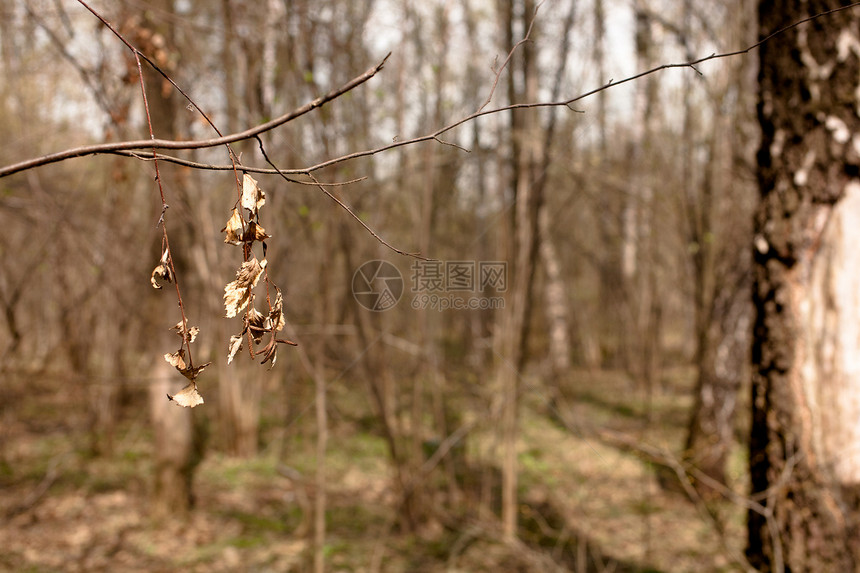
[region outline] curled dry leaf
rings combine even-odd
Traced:
[[[177,370],[181,371],[186,368],[186,364],[184,358],[185,352],[184,348],[180,348],[177,352],[173,353],[166,353],[163,358],[171,365],[175,367]]]
[[[221,231],[226,233],[224,241],[226,243],[239,246],[242,245],[244,232],[243,227],[243,221],[239,210],[234,208],[232,212],[231,216],[226,225]]]
[[[190,380],[194,381],[199,375],[207,366],[211,365],[211,361],[202,365],[194,367],[187,367],[182,369],[178,369],[181,374]]]
[[[275,301],[270,311],[267,325],[270,331],[281,331],[285,325],[285,320],[283,312],[283,297],[281,291],[275,286],[277,294]]]
[[[226,317],[230,318],[235,316],[249,303],[251,296],[251,291],[258,281],[263,268],[263,265],[255,258],[243,263],[241,268],[237,271],[235,280],[225,286],[224,302],[226,311]]]
[[[169,262],[169,255],[167,250],[165,249],[158,265],[154,269],[151,274],[151,285],[156,289],[160,289],[163,287],[158,283],[158,279],[164,280],[168,282],[174,282],[174,277]]]
[[[241,335],[231,335],[230,342],[228,351],[227,364],[230,364],[235,356],[241,349],[244,337]]]
[[[268,344],[264,348],[260,350],[257,354],[263,354],[264,357],[260,364],[265,364],[266,362],[271,361],[270,368],[273,368],[276,362],[277,356],[277,343],[274,335],[272,335]]]
[[[249,330],[253,339],[256,344],[260,344],[262,340],[263,335],[269,330],[266,325],[266,318],[258,311],[255,308],[251,308],[246,315],[246,320],[247,324],[246,329]]]
[[[185,352],[184,348],[180,348],[176,353],[168,353],[164,355],[165,360],[171,365],[175,367],[183,376],[193,381],[205,368],[211,364],[211,362],[195,367],[191,367],[187,365],[184,359]]]
[[[297,346],[298,344],[290,340],[278,339],[275,336],[273,332],[272,335],[266,346],[255,354],[262,354],[264,357],[260,364],[265,364],[266,362],[271,361],[271,367],[274,367],[277,357],[278,344],[287,344],[293,346]]]
[[[192,327],[186,331],[182,320],[170,329],[177,331],[177,334],[185,340],[187,334],[187,339],[188,343],[193,343],[200,329],[196,326]]]
[[[205,402],[197,389],[196,384],[193,380],[181,390],[173,395],[167,394],[168,399],[180,406],[192,408]]]
[[[225,233],[224,243],[240,246],[245,242],[250,243],[257,241],[261,242],[272,237],[266,233],[264,228],[255,221],[244,223],[238,209],[233,209],[231,216],[226,225],[221,231]]]
[[[242,202],[241,200],[242,207],[248,209],[255,218],[260,208],[265,204],[265,193],[260,189],[256,180],[248,174],[244,174],[243,181]]]
[[[266,234],[265,230],[262,226],[257,223],[253,221],[249,223],[248,242],[251,242],[255,240],[261,242],[268,238],[271,238],[271,235]]]

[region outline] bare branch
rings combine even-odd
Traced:
[[[233,165],[222,165],[197,162],[169,155],[143,151],[118,151],[111,154],[129,157],[144,161],[160,161],[201,170],[214,171],[233,171]],[[345,186],[367,180],[369,176],[363,176],[340,182],[323,182],[305,181],[288,177],[289,174],[303,174],[303,172],[292,170],[288,171],[279,169],[275,167],[257,167],[242,165],[238,168],[243,172],[273,175],[281,175],[287,182],[303,185],[316,187],[320,185],[327,187]],[[463,148],[455,145],[455,147]]]
[[[317,187],[327,196],[334,201],[364,228],[370,234],[385,247],[396,253],[422,260],[430,260],[420,255],[420,253],[410,253],[397,248],[386,241],[367,224],[346,204],[339,199],[327,189],[309,172],[304,174],[310,178]],[[272,161],[266,152],[261,139],[256,137],[261,152],[265,160],[270,165],[285,179],[290,181],[284,174]]]
[[[390,54],[390,52],[380,63],[343,85],[301,107],[271,121],[241,132],[207,140],[172,141],[159,139],[121,142],[84,146],[48,155],[0,168],[0,178],[25,170],[77,157],[142,149],[169,149],[184,150],[208,148],[249,139],[273,129],[324,105],[357,87],[372,78],[382,69]],[[304,174],[350,160],[374,155],[399,147],[429,141],[438,141],[440,136],[464,124],[484,116],[520,109],[562,107],[569,107],[574,103],[615,86],[630,82],[661,71],[674,68],[690,68],[698,72],[697,65],[713,60],[733,57],[749,53],[775,37],[798,26],[827,15],[860,6],[860,1],[848,5],[825,11],[798,21],[776,31],[744,49],[711,55],[691,61],[661,65],[617,81],[610,81],[599,87],[571,98],[561,101],[525,103],[509,105],[489,110],[481,109],[431,133],[368,150],[351,153],[304,168],[279,170],[283,174],[295,175]]]
[[[517,49],[522,45],[530,40],[531,33],[539,10],[543,3],[541,0],[535,8],[532,17],[525,35],[510,50],[505,60],[495,74],[494,80],[487,98],[483,104],[478,109],[479,112],[491,103],[494,94],[499,82],[502,73],[509,63]]]
[[[0,178],[26,170],[78,157],[140,149],[171,149],[182,150],[210,148],[253,138],[262,133],[269,131],[310,112],[343,95],[374,77],[382,69],[390,54],[390,52],[380,63],[341,86],[296,109],[270,121],[244,131],[216,138],[201,140],[178,141],[158,139],[129,141],[85,146],[74,148],[0,168]],[[307,170],[291,170],[287,173],[296,174],[306,173]]]

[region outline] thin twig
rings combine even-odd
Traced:
[[[133,158],[143,161],[153,161],[157,160],[191,168],[210,171],[224,171],[233,170],[233,166],[202,163],[164,154],[142,151],[118,151],[111,154]],[[287,182],[309,186],[321,185],[328,187],[348,186],[368,179],[367,175],[340,182],[323,182],[315,183],[311,181],[305,181],[288,177],[290,172],[276,168],[254,167],[241,164],[240,170],[244,172],[273,175],[281,175]]]
[[[253,138],[260,134],[267,132],[310,112],[343,95],[374,77],[382,69],[390,54],[390,52],[380,63],[341,86],[292,111],[270,121],[244,131],[212,139],[183,141],[158,139],[130,141],[90,145],[70,149],[0,168],[0,177],[4,177],[15,173],[77,157],[100,154],[113,153],[124,150],[147,149],[166,149],[185,150],[211,148]],[[284,171],[291,174],[306,174],[307,170]]]
[[[420,253],[410,253],[395,247],[385,240],[367,224],[345,203],[339,199],[327,189],[309,172],[304,174],[310,178],[317,187],[327,196],[339,205],[343,209],[354,219],[370,234],[379,242],[384,246],[394,252],[402,255],[412,257],[421,260],[432,260],[420,255]],[[274,164],[266,152],[261,139],[258,136],[254,138],[258,141],[260,150],[266,162],[280,175],[289,181],[282,171]]]
[[[180,141],[162,140],[152,140],[117,142],[78,147],[28,160],[0,168],[0,178],[22,171],[78,157],[139,149],[203,149],[249,139],[275,128],[315,109],[350,91],[373,77],[380,71],[390,55],[390,52],[380,63],[338,88],[297,109],[271,121],[244,131],[213,139]],[[569,107],[574,103],[618,85],[624,84],[667,69],[678,68],[689,68],[695,70],[697,65],[708,61],[744,55],[761,46],[775,37],[793,28],[816,19],[859,6],[860,2],[855,2],[849,5],[822,12],[785,26],[746,48],[729,52],[711,55],[687,62],[661,65],[617,81],[611,80],[602,86],[563,101],[541,102],[514,104],[488,110],[481,109],[432,133],[368,150],[348,154],[304,168],[281,170],[285,174],[304,174],[350,160],[374,155],[399,147],[437,139],[443,134],[480,117],[518,109],[561,107]]]
[[[494,80],[487,98],[483,104],[478,108],[478,112],[482,111],[486,106],[490,104],[499,82],[503,71],[508,65],[514,54],[519,47],[530,40],[531,33],[539,10],[543,3],[543,0],[536,5],[532,17],[525,35],[512,47],[504,61],[495,74]]]

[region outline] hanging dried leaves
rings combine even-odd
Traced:
[[[244,222],[238,209],[233,209],[231,216],[226,225],[221,231],[225,233],[224,243],[240,246],[244,243],[252,243],[256,241],[262,242],[271,237],[260,224],[255,221]]]
[[[265,204],[265,194],[260,188],[257,181],[252,177],[246,173],[243,178],[243,184],[241,204],[243,208],[248,209],[253,217],[257,218],[259,209]]]
[[[228,365],[241,348],[246,337],[257,346],[262,344],[264,336],[269,333],[269,342],[260,350],[249,349],[252,357],[262,354],[264,358],[261,363],[271,362],[273,367],[276,361],[278,344],[287,344],[297,347],[297,343],[287,340],[277,338],[276,333],[284,328],[285,324],[283,313],[283,297],[279,288],[273,285],[276,292],[275,301],[272,305],[268,316],[264,315],[252,307],[245,313],[243,330],[240,334],[231,336],[228,352]]]
[[[226,317],[231,318],[248,308],[243,317],[243,328],[241,333],[230,337],[226,363],[231,363],[247,341],[251,357],[263,355],[262,363],[270,362],[274,365],[277,358],[277,349],[280,344],[297,345],[291,341],[277,338],[277,333],[283,330],[286,324],[283,309],[284,300],[281,291],[266,277],[266,298],[269,308],[267,315],[254,308],[254,290],[267,266],[265,240],[271,237],[260,223],[260,209],[266,204],[266,196],[256,180],[244,173],[239,201],[233,208],[223,230],[225,243],[242,247],[244,261],[236,273],[236,278],[225,286],[223,295]],[[183,319],[171,328],[183,340],[178,351],[164,354],[164,359],[190,381],[185,387],[174,395],[167,394],[168,399],[183,407],[194,407],[205,402],[198,390],[196,379],[211,362],[195,367],[191,356],[191,347],[200,331],[198,327],[189,327],[183,309]],[[160,281],[175,282],[169,250],[165,248],[159,263],[151,273],[151,283],[154,288],[161,289]],[[262,261],[255,258],[252,248],[255,242],[262,243]],[[270,297],[270,287],[275,290],[274,303]]]
[[[275,302],[272,306],[268,319],[269,324],[268,326],[271,331],[282,331],[285,325],[285,320],[283,312],[283,298],[280,290],[276,286],[277,293]]]
[[[167,398],[180,406],[192,408],[196,406],[204,403],[203,397],[199,393],[197,389],[196,382],[192,380],[192,381],[176,394],[172,395],[168,394]]]
[[[239,206],[233,208],[231,215],[222,231],[225,235],[225,243],[244,247],[243,252],[246,260],[237,272],[235,280],[226,285],[224,295],[226,317],[233,318],[250,305],[244,316],[241,334],[230,336],[226,361],[230,364],[243,347],[246,339],[249,346],[248,350],[252,358],[260,354],[264,357],[262,363],[271,362],[273,366],[277,357],[277,348],[280,343],[292,345],[297,343],[276,338],[276,334],[286,326],[283,311],[283,297],[280,290],[274,286],[266,275],[267,294],[266,299],[269,303],[269,311],[267,315],[260,312],[253,306],[254,296],[253,291],[266,267],[266,259],[259,261],[250,253],[254,242],[262,242],[264,258],[266,254],[266,239],[271,238],[259,222],[259,211],[265,204],[265,194],[260,188],[256,180],[244,173]],[[275,289],[276,294],[273,305],[268,295],[270,286]],[[262,344],[268,333],[270,339],[260,351],[253,348]],[[242,217],[242,208],[248,211],[247,221]]]
[[[153,270],[151,274],[151,285],[156,289],[161,289],[162,287],[158,282],[158,278],[169,283],[174,282],[175,278],[171,269],[168,249],[165,248],[159,263]]]
[[[211,362],[198,366],[191,366],[186,363],[185,358],[186,353],[184,348],[180,348],[179,350],[173,353],[166,353],[163,358],[171,365],[175,367],[181,374],[190,380],[194,381],[197,377]]]
[[[249,223],[249,228],[248,237],[250,237],[245,240],[248,242],[252,242],[255,240],[261,242],[268,238],[271,238],[271,235],[266,234],[265,229],[260,225],[253,221]]]
[[[255,344],[260,344],[264,335],[267,331],[266,321],[266,317],[254,308],[253,308],[248,311],[245,318],[246,324],[246,331],[250,332],[250,334]]]
[[[232,212],[231,216],[226,225],[221,231],[226,233],[224,241],[226,243],[238,246],[242,245],[244,233],[243,224],[243,220],[239,210],[234,208]]]
[[[224,301],[226,312],[226,317],[230,318],[236,316],[240,311],[246,307],[252,296],[252,290],[257,283],[261,273],[266,263],[265,258],[261,264],[254,256],[251,260],[244,262],[236,274],[236,279],[225,286]]]
[[[235,356],[241,349],[243,341],[243,335],[231,335],[230,342],[228,351],[227,364],[230,364]]]
[[[181,321],[171,328],[171,330],[175,330],[177,334],[189,343],[193,343],[200,329],[196,326],[186,330],[185,322]]]
[[[191,382],[175,395],[167,395],[168,399],[183,407],[193,407],[203,403],[203,399],[197,390],[196,379],[199,375],[211,362],[198,366],[194,366],[186,362],[186,347],[190,349],[190,344],[194,342],[199,331],[198,327],[187,328],[185,321],[181,321],[171,328],[183,339],[182,345],[176,352],[164,354],[164,359]]]
[[[171,353],[167,353],[163,356],[166,362],[180,371],[186,369],[186,363],[184,359],[185,355],[185,348],[180,348],[177,352]]]

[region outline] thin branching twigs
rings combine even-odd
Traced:
[[[388,54],[381,62],[339,87],[292,111],[270,121],[241,132],[210,139],[181,141],[158,139],[129,141],[91,145],[74,148],[36,158],[0,168],[0,177],[4,177],[15,173],[77,157],[101,154],[113,154],[120,151],[155,149],[189,150],[215,147],[253,138],[258,135],[269,131],[310,112],[343,95],[374,77],[383,67],[388,58]],[[291,170],[284,173],[300,174],[308,170]]]
[[[476,112],[461,118],[431,133],[399,141],[375,148],[346,154],[311,166],[279,170],[282,175],[302,175],[340,163],[385,152],[400,147],[430,141],[445,142],[439,138],[444,134],[481,117],[520,109],[566,107],[615,86],[631,82],[662,71],[675,68],[689,68],[701,74],[696,66],[710,61],[748,54],[780,34],[803,24],[834,13],[860,6],[860,1],[816,14],[793,23],[775,31],[746,48],[715,54],[685,62],[661,65],[616,81],[612,80],[599,87],[567,99],[556,101],[513,104],[487,110],[483,106]],[[0,177],[77,157],[100,154],[126,154],[131,151],[153,149],[190,150],[208,148],[249,139],[278,127],[324,105],[361,85],[381,71],[390,54],[390,52],[380,63],[327,94],[273,120],[243,131],[212,139],[180,141],[163,140],[159,139],[108,143],[78,147],[28,160],[0,168]],[[135,154],[141,158],[151,159],[156,158],[196,168],[225,170],[233,167],[199,164],[153,152],[149,154],[143,152]]]
[[[354,212],[351,207],[342,201],[326,188],[327,185],[319,181],[310,171],[304,174],[311,180],[311,185],[315,186],[324,194],[336,203],[344,210],[355,220],[372,236],[380,243],[387,248],[399,254],[423,260],[429,260],[417,253],[410,253],[395,247],[386,241]],[[256,137],[261,153],[274,172],[289,182],[296,182],[286,176],[284,172],[275,165],[265,150],[262,140],[258,137]]]

